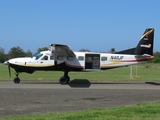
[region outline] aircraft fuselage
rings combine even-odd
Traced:
[[[38,54],[40,54],[40,58],[38,55],[39,58],[34,57],[34,56],[30,58],[15,58],[8,61],[11,67],[15,69],[17,73],[18,72],[23,72],[32,73],[37,70],[44,70],[48,71],[61,70],[67,69],[69,71],[86,71],[99,70],[103,70],[125,66],[141,63],[146,62],[153,59],[153,56],[148,56],[134,55],[116,54],[104,53],[84,52],[74,52],[75,56],[57,56],[57,60],[55,65],[55,59],[53,53],[52,55],[50,51],[44,51]]]

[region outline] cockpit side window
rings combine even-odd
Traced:
[[[41,60],[48,60],[48,56],[44,56]]]

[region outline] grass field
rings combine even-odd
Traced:
[[[136,82],[159,82],[160,80],[160,65],[158,64],[151,64],[147,63],[149,64],[138,65],[137,67],[135,66],[132,67],[132,76],[134,78],[130,78],[131,68],[131,67],[125,67],[107,70],[102,72],[69,72],[69,75],[71,80],[78,79],[78,80],[85,79],[89,80],[91,82]],[[58,81],[61,76],[63,76],[63,72],[57,71],[37,71],[32,74],[22,73],[19,76],[22,82],[23,81]],[[0,81],[11,81],[14,79],[15,75],[15,72],[12,68],[11,71],[12,75],[11,78],[9,77],[8,68],[6,65],[0,64]],[[150,68],[146,68],[146,66],[153,66]]]
[[[40,115],[24,116],[20,116],[8,118],[2,119],[3,120],[160,120],[160,103],[150,103],[148,104],[139,104],[135,106],[126,106],[117,108],[103,109],[96,109],[84,111],[78,112],[60,113],[55,114],[53,113],[45,115]]]

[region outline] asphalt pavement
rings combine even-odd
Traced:
[[[107,82],[99,83],[91,83],[87,80],[75,80],[66,85],[60,85],[59,83],[51,82],[22,82],[19,84],[15,84],[12,82],[0,82],[0,118],[3,118],[13,116],[24,115],[45,114],[49,113],[70,112],[75,111],[88,110],[96,108],[107,108],[123,106],[134,105],[139,103],[150,102],[156,102],[160,101],[160,83],[151,82],[141,83],[137,82],[131,83],[120,83],[122,82],[116,83]]]

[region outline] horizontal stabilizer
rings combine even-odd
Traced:
[[[135,49],[137,48],[130,48],[132,49],[122,50],[124,51],[115,52],[115,54],[127,54],[131,55],[135,54]]]

